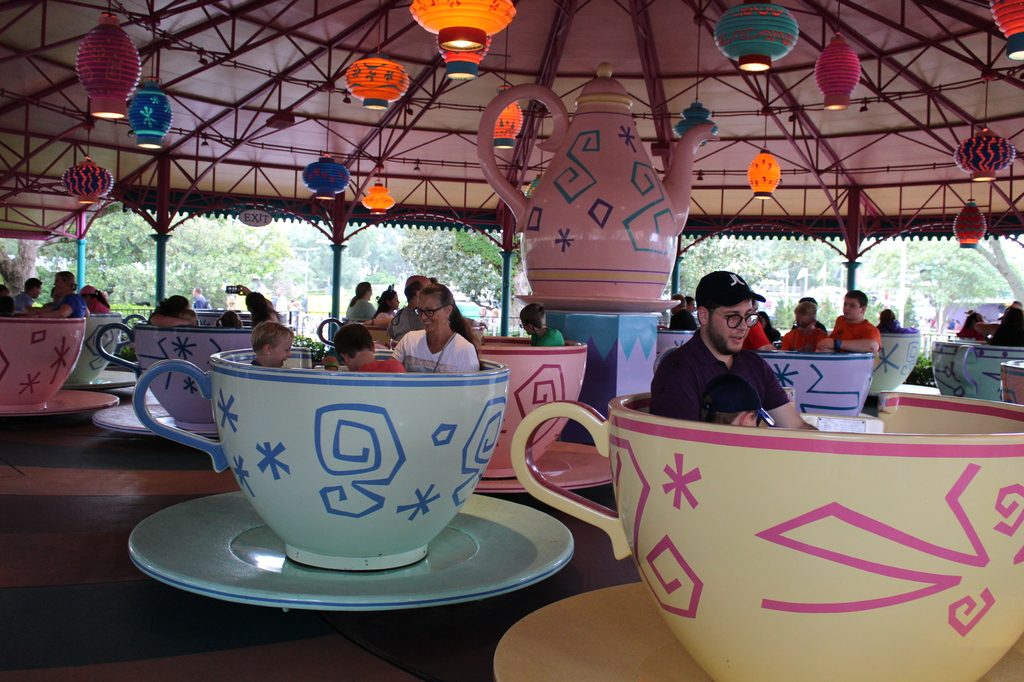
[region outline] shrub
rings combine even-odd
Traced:
[[[920,354],[914,368],[910,373],[906,381],[907,384],[931,387],[935,387],[934,375],[930,358],[924,354]]]
[[[310,349],[313,363],[321,363],[326,351],[326,346],[318,340],[306,336],[296,335],[293,342],[293,347],[306,348]]]

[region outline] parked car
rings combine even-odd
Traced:
[[[479,320],[481,316],[481,307],[468,299],[456,298],[455,303],[464,317],[473,320]]]

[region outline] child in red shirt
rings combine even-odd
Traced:
[[[374,344],[371,334],[363,324],[353,323],[344,326],[335,334],[334,341],[335,351],[350,372],[404,373],[406,369],[402,363],[393,358],[382,360],[376,360],[374,353]]]

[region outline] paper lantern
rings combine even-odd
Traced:
[[[718,133],[719,127],[711,118],[711,111],[704,107],[700,101],[695,99],[681,114],[682,118],[676,123],[673,129],[675,133],[678,137],[682,137],[689,129],[703,123],[710,123],[714,125],[711,132],[714,135]],[[706,141],[701,141],[701,146],[705,145]]]
[[[466,51],[479,50],[486,45],[487,37],[495,35],[506,28],[515,17],[516,11],[512,0],[413,0],[410,6],[410,10],[415,20],[426,30],[437,35],[439,44],[443,49],[455,51]]]
[[[500,114],[495,124],[493,132],[493,147],[501,149],[508,149],[514,147],[516,136],[520,133],[523,123],[523,114],[522,110],[517,102],[512,102]]]
[[[787,55],[796,45],[799,34],[798,24],[785,7],[768,2],[759,2],[755,0],[745,0],[743,4],[731,8],[725,12],[716,24],[714,34],[716,45],[728,58],[738,61],[740,70],[759,72],[769,70],[773,62]]]
[[[997,25],[1007,39],[1005,51],[1008,58],[1015,60],[1024,60],[1024,0],[990,0],[990,7]]]
[[[395,205],[396,201],[390,194],[387,188],[378,181],[368,192],[362,201],[362,205],[369,210],[372,215],[382,215]]]
[[[138,51],[129,37],[119,26],[116,16],[109,13],[102,13],[98,25],[84,36],[78,48],[75,66],[79,80],[89,96],[92,116],[100,118],[119,119],[127,115],[126,101],[137,85],[141,72],[141,65]]]
[[[781,168],[776,158],[765,149],[762,149],[752,162],[748,168],[748,181],[755,198],[763,200],[769,199],[781,180]]]
[[[142,87],[133,99],[128,110],[128,118],[135,136],[136,144],[141,148],[158,149],[162,147],[164,137],[170,129],[173,118],[173,111],[168,97],[160,88],[158,82],[154,80],[146,80]]]
[[[79,203],[85,205],[94,204],[101,198],[107,196],[114,186],[114,180],[112,174],[106,169],[94,163],[90,157],[86,156],[81,162],[66,170],[63,174],[61,180],[62,185],[67,193],[77,198]]]
[[[438,45],[439,51],[446,64],[445,77],[454,80],[470,80],[479,76],[479,65],[488,52],[491,44],[491,38],[487,36],[484,47],[478,50],[468,51],[460,51],[446,50]]]
[[[380,110],[387,109],[390,103],[397,100],[404,95],[409,85],[409,78],[405,70],[400,64],[382,56],[377,55],[355,61],[346,69],[345,76],[348,90],[354,95],[362,99],[364,108]]]
[[[312,191],[317,199],[332,199],[347,188],[349,182],[350,174],[346,167],[329,156],[321,156],[318,161],[308,164],[303,171],[302,178],[306,187]]]
[[[861,65],[859,57],[840,35],[836,35],[818,57],[815,67],[815,79],[819,89],[824,96],[824,109],[829,110],[844,110],[850,105],[850,95],[859,82],[861,74]]]
[[[973,199],[969,199],[956,217],[954,224],[954,232],[961,248],[971,248],[976,249],[979,241],[984,238],[987,229],[986,220]]]
[[[971,174],[971,179],[976,182],[993,181],[997,173],[1008,167],[1016,159],[1016,150],[1013,144],[1009,141],[992,133],[986,126],[974,135],[960,143],[954,154],[954,160],[956,164],[963,172]]]

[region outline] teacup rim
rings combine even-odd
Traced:
[[[80,323],[84,325],[88,319],[87,317],[75,318],[52,318],[24,315],[16,315],[7,317],[0,317],[0,323],[8,324],[12,323],[31,324],[39,323],[48,324],[66,324],[71,325]]]
[[[776,350],[760,351],[755,351],[764,358],[779,357],[820,360],[833,362],[838,361],[850,361],[857,360],[874,359],[875,353],[868,352],[834,353],[810,352],[782,350]]]

